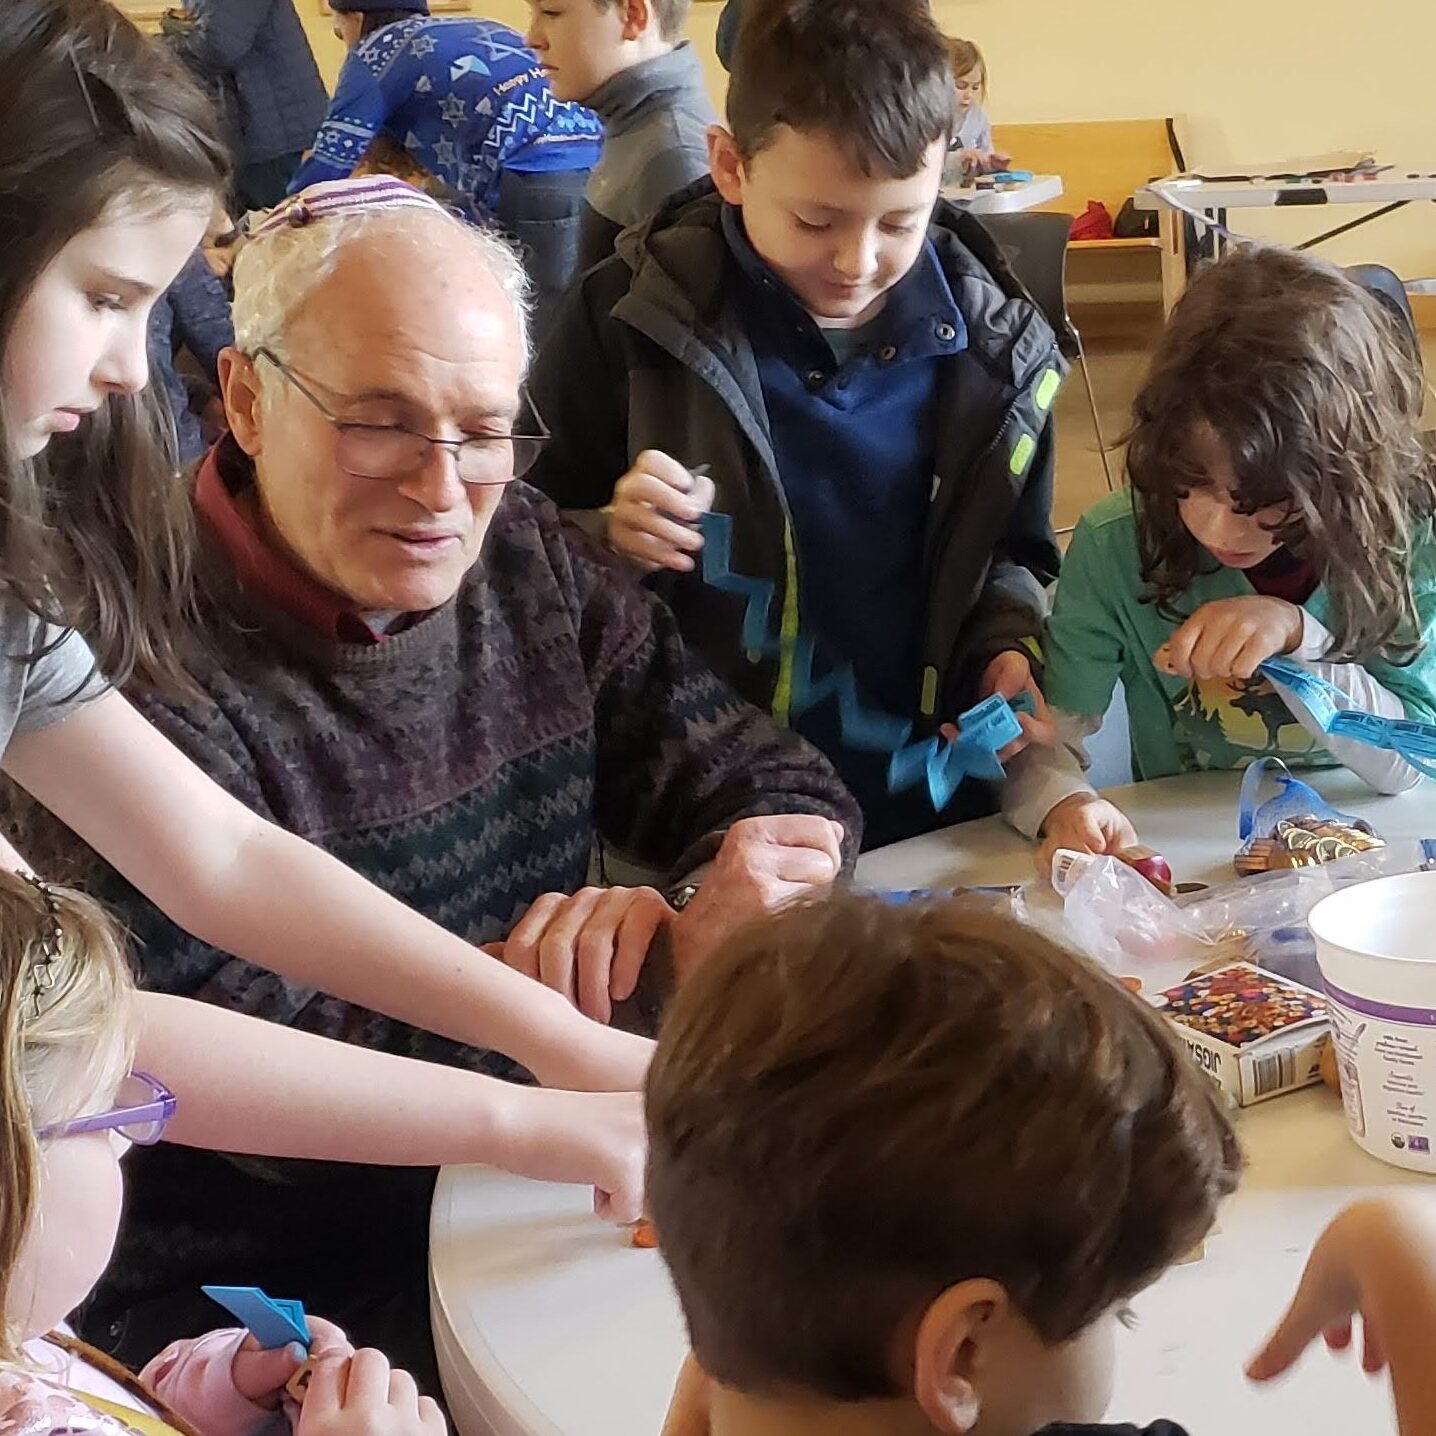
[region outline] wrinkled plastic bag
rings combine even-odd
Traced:
[[[1175,900],[1169,899],[1118,858],[1063,851],[1054,858],[1053,887],[1062,899],[1066,936],[1116,976],[1138,980],[1143,994],[1155,994],[1175,985],[1199,968],[1243,959],[1314,988],[1321,984],[1307,919],[1312,908],[1324,897],[1353,884],[1402,873],[1436,870],[1436,839],[1409,839],[1314,867],[1265,873],[1227,883]]]
[[[1117,976],[1137,980],[1144,994],[1158,993],[1178,983],[1203,962],[1210,945],[1200,918],[1185,912],[1131,867],[1117,858],[1062,850],[1054,857],[1052,887],[1062,899],[1067,938]]]

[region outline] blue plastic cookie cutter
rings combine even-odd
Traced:
[[[1436,725],[1415,720],[1388,718],[1358,710],[1342,710],[1339,703],[1346,697],[1337,687],[1294,660],[1275,658],[1261,664],[1260,671],[1275,684],[1285,688],[1300,700],[1326,734],[1396,753],[1420,773],[1436,778]]]
[[[267,1350],[281,1348],[296,1342],[308,1350],[312,1339],[302,1301],[272,1298],[256,1287],[201,1286],[202,1292],[226,1310],[248,1329],[262,1348]]]
[[[821,679],[814,679],[815,643],[811,636],[801,634],[791,641],[792,698],[789,712],[796,718],[830,697],[838,703],[842,741],[850,749],[891,754],[887,778],[889,791],[899,793],[925,780],[934,810],[945,808],[967,776],[996,781],[1005,775],[997,754],[1023,734],[1016,713],[1033,711],[1032,695],[1025,693],[1010,702],[996,694],[958,717],[956,740],[933,738],[911,743],[912,724],[907,720],[872,709],[863,702],[851,666],[839,665]],[[729,515],[708,512],[697,523],[703,537],[702,578],[711,588],[740,595],[746,600],[741,629],[742,648],[752,657],[782,657],[784,644],[772,635],[769,619],[774,593],[774,583],[734,572],[731,562],[732,521]]]

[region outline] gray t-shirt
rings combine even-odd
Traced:
[[[993,137],[991,124],[984,107],[978,103],[970,106],[963,112],[951,146],[955,149],[971,148],[987,153],[993,149]]]
[[[27,657],[56,640],[61,631],[42,622],[9,591],[0,590],[0,755],[13,737],[43,729],[59,722],[105,691],[105,685],[98,675],[90,649],[77,634],[70,632],[50,651],[35,659]]]

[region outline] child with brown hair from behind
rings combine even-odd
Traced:
[[[1220,1200],[1236,1186],[1242,1158],[1214,1091],[1181,1051],[1158,1015],[1093,965],[978,899],[897,905],[845,893],[782,913],[736,937],[677,994],[648,1081],[649,1206],[688,1322],[694,1354],[680,1381],[668,1436],[919,1436],[936,1431],[954,1436],[1139,1436],[1133,1427],[1099,1427],[1111,1392],[1115,1331],[1128,1301],[1206,1237]],[[1382,1208],[1344,1217],[1319,1246],[1297,1305],[1251,1373],[1265,1379],[1284,1369],[1319,1331],[1340,1344],[1342,1322],[1378,1287],[1389,1310],[1403,1268],[1402,1322],[1377,1320],[1375,1356],[1401,1357],[1396,1390],[1436,1415],[1429,1381],[1410,1361],[1436,1334],[1436,1222]],[[1178,1427],[1158,1421],[1145,1436],[1182,1436]]]
[[[445,1436],[440,1409],[378,1351],[354,1351],[336,1326],[310,1317],[311,1345],[264,1350],[241,1328],[171,1344],[137,1378],[67,1335],[63,1320],[88,1297],[110,1259],[124,1196],[119,1161],[130,1144],[158,1142],[177,1102],[159,1080],[130,1070],[137,1024],[132,983],[117,932],[98,906],[82,895],[0,870],[0,1433],[115,1436],[266,1436],[291,1429],[309,1436]],[[315,1363],[301,1406],[285,1390],[307,1358]]]

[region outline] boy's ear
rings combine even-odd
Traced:
[[[982,1412],[982,1378],[989,1365],[987,1350],[1009,1305],[1003,1287],[989,1280],[969,1280],[941,1292],[922,1315],[914,1341],[913,1362],[913,1396],[934,1428],[950,1436],[965,1436],[976,1427]]]
[[[633,41],[643,37],[655,20],[651,0],[621,0],[623,11],[623,23],[622,38],[626,41]]]
[[[235,347],[223,349],[218,358],[218,374],[221,393],[230,429],[241,449],[250,457],[257,457],[262,447],[262,400],[256,362]]]
[[[743,198],[743,162],[733,135],[727,128],[715,123],[706,131],[711,174],[720,196],[730,204],[741,205]]]

